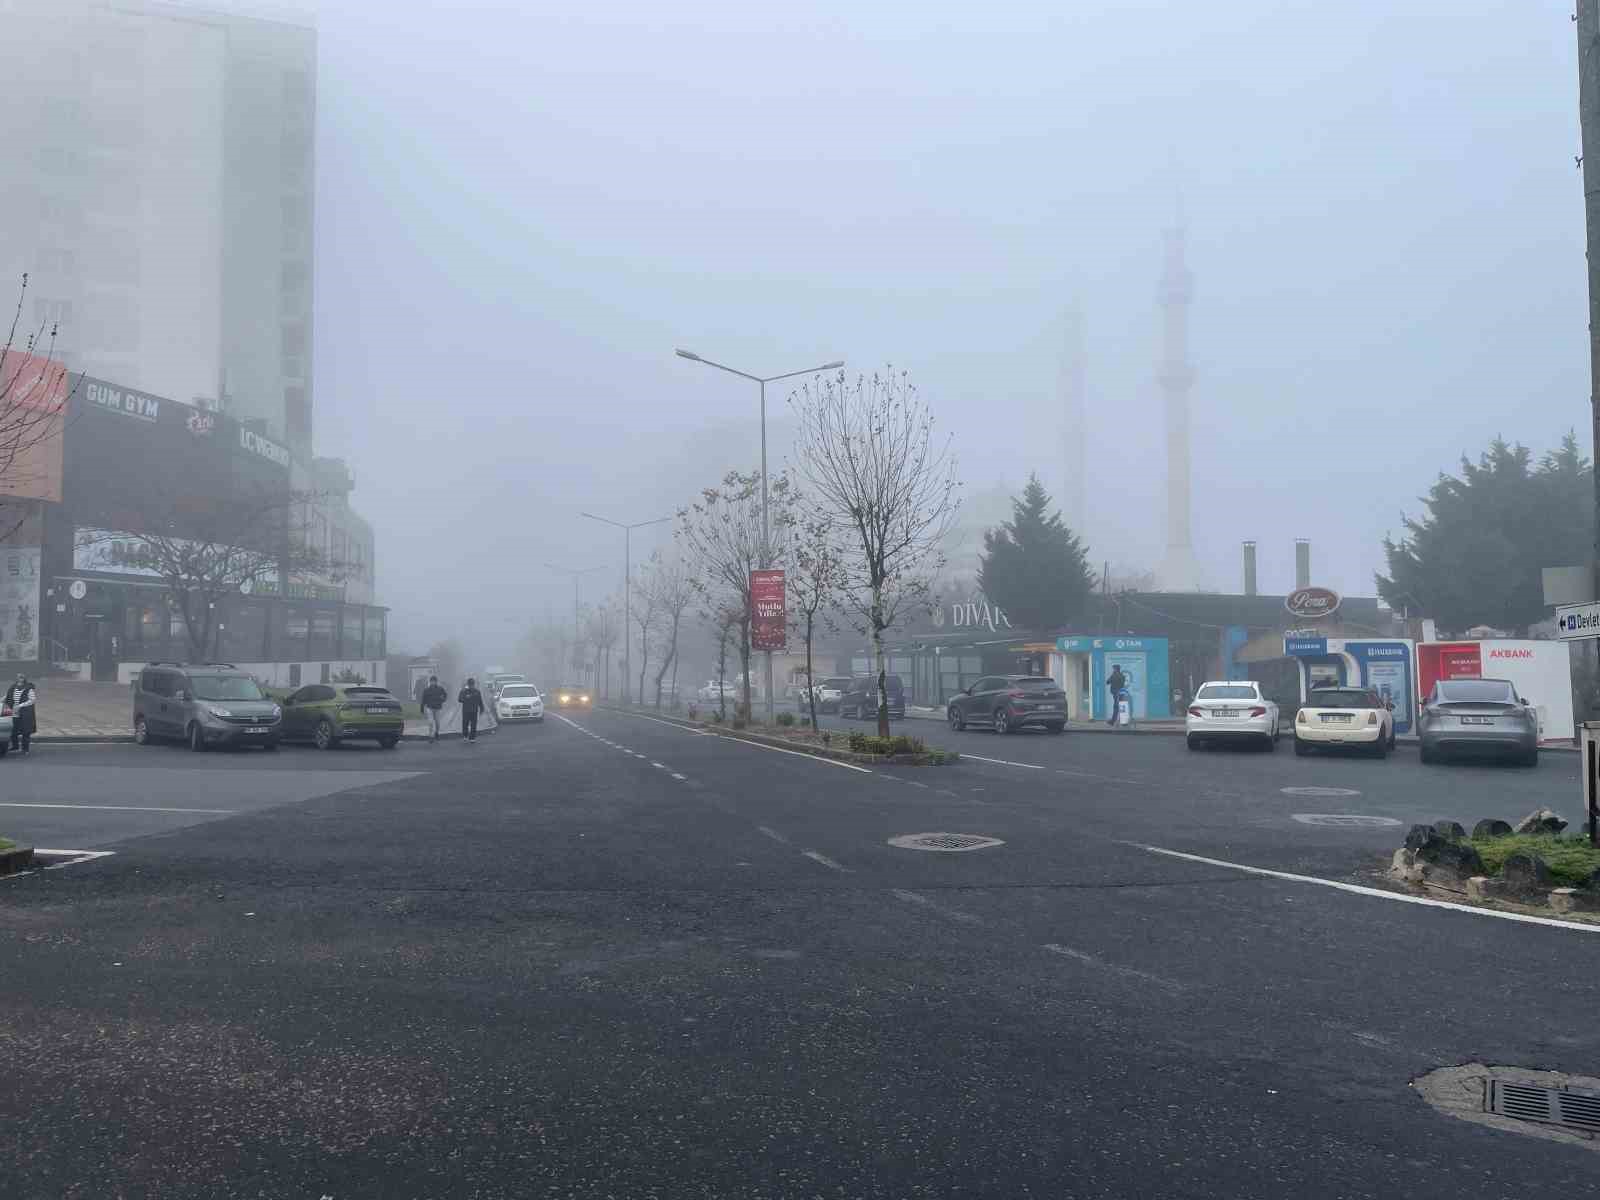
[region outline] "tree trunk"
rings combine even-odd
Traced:
[[[817,719],[813,657],[814,616],[807,612],[805,627],[805,642],[807,691],[811,727],[814,731],[818,728]]]
[[[739,647],[743,677],[743,715],[747,721],[753,717],[752,693],[750,671],[751,652],[750,633],[750,621],[748,611],[740,624],[740,640]]]
[[[728,638],[731,631],[730,627],[725,626],[721,629],[719,641],[718,676],[717,680],[718,706],[721,719],[725,722],[727,718],[724,688]]]
[[[640,706],[644,706],[644,691],[646,670],[648,663],[648,650],[647,645],[641,645],[641,661],[638,685],[638,702]]]
[[[886,738],[890,736],[886,688],[886,663],[883,645],[883,627],[881,585],[874,585],[873,590],[873,600],[871,613],[874,660],[877,682],[878,706],[878,736]]]

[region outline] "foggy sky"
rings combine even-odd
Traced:
[[[584,584],[593,599],[620,575],[621,535],[577,518],[583,508],[634,521],[673,511],[731,467],[753,469],[758,453],[755,386],[673,357],[674,345],[765,375],[844,357],[852,370],[907,367],[954,438],[969,489],[1020,485],[1030,468],[1058,492],[1064,463],[1058,375],[1066,309],[1081,311],[1087,352],[1090,557],[1157,566],[1164,542],[1158,291],[1163,234],[1182,201],[1196,288],[1192,313],[1194,541],[1207,586],[1239,590],[1238,542],[1259,541],[1263,591],[1292,584],[1294,537],[1313,538],[1315,582],[1370,595],[1383,537],[1443,470],[1499,433],[1543,450],[1576,425],[1587,449],[1586,312],[1574,36],[1567,3],[1347,3],[902,4],[586,3],[399,5],[323,0],[319,9],[316,385],[318,451],[351,459],[360,507],[377,525],[380,598],[393,607],[391,648],[414,651],[454,633],[481,656],[503,652],[530,616],[571,614],[572,584],[541,564],[617,565]]]

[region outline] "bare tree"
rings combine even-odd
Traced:
[[[656,689],[656,707],[660,709],[663,684],[668,671],[676,669],[680,633],[683,616],[696,594],[687,570],[680,559],[658,561],[651,580],[659,618],[659,630],[666,639],[665,654],[655,679]]]
[[[586,615],[585,630],[588,641],[594,648],[597,674],[603,671],[604,698],[609,700],[609,686],[611,651],[619,636],[620,624],[620,613],[616,600],[613,596],[589,609]]]
[[[933,414],[904,373],[886,372],[849,384],[844,374],[807,383],[789,398],[798,420],[797,455],[811,501],[843,547],[844,597],[859,619],[858,627],[872,638],[878,693],[878,732],[889,735],[884,632],[913,607],[926,607],[930,593],[929,577],[943,565],[938,545],[950,528],[959,504],[959,487],[948,439],[935,443]]]
[[[37,494],[30,489],[55,474],[42,459],[45,444],[61,435],[66,407],[75,388],[64,365],[54,358],[58,329],[54,322],[29,333],[19,331],[28,284],[28,274],[22,274],[18,299],[0,355],[0,491],[10,495]],[[0,536],[10,536],[26,518],[26,512],[0,530]]]
[[[644,702],[644,684],[651,648],[651,635],[655,632],[660,610],[660,605],[654,581],[662,563],[659,551],[651,553],[649,560],[637,568],[634,587],[635,601],[632,607],[633,620],[638,629],[640,658],[639,663],[638,695],[640,707]]]
[[[813,647],[817,625],[821,623],[830,630],[835,629],[831,614],[839,601],[844,576],[842,556],[826,519],[812,514],[798,521],[792,548],[792,564],[786,575],[790,604],[790,621],[800,632],[805,648],[806,689],[812,729],[817,728]]]
[[[747,718],[751,710],[750,660],[750,632],[752,620],[750,573],[765,566],[782,567],[793,521],[793,491],[786,475],[772,481],[769,491],[771,553],[763,555],[761,485],[760,473],[728,472],[719,486],[703,490],[701,500],[679,512],[677,535],[694,570],[693,584],[719,614],[731,599],[738,616],[739,650],[743,682],[742,709]]]
[[[726,676],[728,642],[742,626],[747,609],[735,601],[727,601],[713,606],[704,616],[712,623],[718,638],[718,705],[720,718],[726,722],[726,696],[723,686]]]
[[[321,496],[283,489],[233,495],[196,497],[155,484],[144,499],[118,509],[123,529],[88,529],[79,532],[75,545],[89,568],[141,572],[161,581],[172,606],[183,619],[189,652],[197,662],[212,655],[220,604],[231,597],[248,593],[290,595],[296,587],[336,586],[357,573],[355,565],[334,558],[309,535]]]

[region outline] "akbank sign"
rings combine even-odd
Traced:
[[[972,600],[942,605],[934,610],[931,623],[937,628],[967,628],[982,629],[992,632],[1012,628],[1011,622],[1002,609],[989,603],[986,598],[980,596]]]

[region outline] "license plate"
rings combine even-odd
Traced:
[[[1353,719],[1353,714],[1321,714],[1321,720],[1325,723],[1350,724]]]
[[[265,734],[269,732],[268,727],[248,727],[243,731],[247,734]]]
[[[1211,711],[1213,716],[1221,718],[1233,718],[1240,715],[1241,710],[1229,709],[1216,709]]]
[[[384,714],[390,711],[388,708],[379,706],[380,707],[370,707],[370,706],[365,709],[368,714]]]
[[[1493,717],[1470,716],[1463,716],[1461,720],[1463,724],[1478,725],[1492,725],[1494,721]]]

